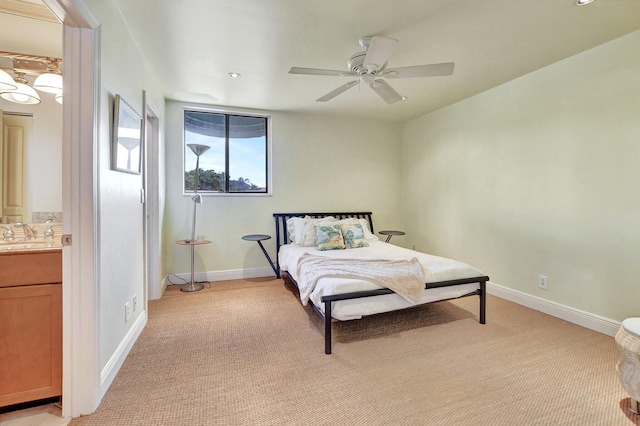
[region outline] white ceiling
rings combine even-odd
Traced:
[[[156,72],[168,99],[256,109],[322,113],[402,122],[461,100],[636,30],[640,29],[640,0],[598,0],[587,6],[578,7],[573,0],[268,0],[115,0],[149,64]],[[346,60],[361,49],[357,41],[363,35],[381,35],[398,39],[399,43],[389,62],[389,68],[451,61],[456,63],[454,76],[387,81],[401,94],[409,99],[389,106],[366,86],[352,89],[325,103],[316,103],[315,99],[349,81],[348,77],[288,75],[291,66],[318,68],[346,69]],[[233,80],[227,74],[233,71],[243,75]]]

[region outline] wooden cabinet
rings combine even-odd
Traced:
[[[54,252],[14,253],[0,254],[0,317],[0,407],[46,398],[60,396],[62,392],[62,266],[61,250]]]

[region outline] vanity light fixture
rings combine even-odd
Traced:
[[[8,73],[1,69],[0,70],[0,90],[13,90],[17,89],[17,85],[12,77]]]
[[[40,91],[57,95],[62,95],[62,87],[63,81],[62,76],[58,68],[54,58],[54,60],[49,60],[47,66],[47,72],[39,75],[35,80],[33,84],[33,88]]]
[[[62,104],[62,86],[63,80],[59,65],[62,59],[47,57],[21,54],[17,53],[0,51],[0,98],[15,103],[32,105],[42,102],[36,90],[46,93],[52,93],[58,103]],[[28,85],[27,75],[35,77],[32,87]],[[16,74],[13,79],[9,73]]]
[[[591,3],[595,0],[577,0],[576,3],[577,6],[583,6]]]
[[[0,91],[0,97],[8,101],[21,104],[30,104],[28,105],[38,104],[41,102],[40,98],[36,91],[31,87],[27,85],[28,82],[23,73],[18,72],[16,77],[14,78],[17,88],[13,90],[4,90]]]

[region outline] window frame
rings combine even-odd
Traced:
[[[267,192],[227,192],[229,183],[225,180],[225,192],[216,192],[198,191],[198,194],[204,197],[224,197],[228,196],[235,197],[259,197],[272,196],[273,192],[272,177],[272,118],[271,114],[245,110],[237,110],[188,106],[184,105],[182,109],[182,174],[182,196],[193,196],[193,191],[186,191],[185,149],[187,150],[185,136],[185,115],[188,111],[217,114],[225,115],[225,121],[228,122],[228,116],[234,116],[264,118],[266,121],[266,145],[265,149],[266,161],[265,167]],[[225,148],[225,176],[227,176],[229,167],[229,140],[228,135],[229,129],[226,127]]]

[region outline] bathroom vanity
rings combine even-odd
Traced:
[[[60,396],[62,392],[62,248],[43,245],[16,245],[12,248],[0,247],[0,407],[36,400]]]

